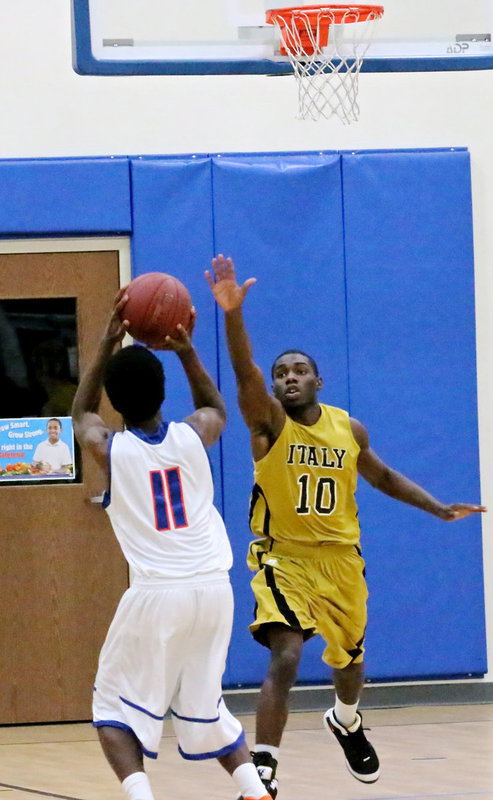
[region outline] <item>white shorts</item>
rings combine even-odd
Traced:
[[[222,698],[222,680],[231,633],[233,613],[233,596],[228,576],[219,575],[178,582],[174,585],[138,580],[123,595],[101,650],[93,697],[93,723],[96,727],[113,726],[132,731],[141,744],[143,753],[148,757],[157,758],[165,713],[170,709],[180,753],[185,758],[194,760],[220,757],[232,752],[244,742],[244,733],[240,722],[230,714]]]

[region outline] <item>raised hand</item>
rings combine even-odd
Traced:
[[[457,503],[445,507],[440,516],[444,521],[451,522],[461,519],[475,513],[482,513],[487,511],[487,508],[483,506]]]
[[[122,311],[128,299],[127,291],[127,286],[123,286],[117,293],[115,297],[112,310],[104,334],[104,338],[111,342],[117,343],[123,339],[128,329],[129,325],[128,320],[122,319]]]
[[[182,324],[177,324],[175,335],[171,336],[167,335],[164,340],[163,344],[158,348],[154,347],[153,349],[171,350],[177,353],[179,356],[193,349],[191,339],[196,320],[197,313],[195,307],[192,306],[190,320],[186,329]]]
[[[218,304],[225,312],[232,311],[241,307],[249,288],[256,282],[256,278],[249,278],[240,286],[236,280],[235,269],[231,258],[225,258],[221,253],[218,256],[212,259],[213,275],[210,271],[205,271],[205,276],[208,283]]]

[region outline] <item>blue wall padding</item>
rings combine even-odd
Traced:
[[[469,154],[462,148],[431,150],[240,154],[0,161],[0,236],[100,235],[132,232],[133,275],[154,270],[173,273],[187,284],[199,313],[194,339],[207,368],[219,382],[228,407],[228,425],[221,444],[211,450],[219,507],[224,513],[236,556],[232,576],[236,600],[236,619],[224,685],[259,684],[264,677],[268,654],[246,632],[254,606],[244,557],[250,539],[247,515],[253,473],[248,432],[238,410],[235,384],[225,345],[222,312],[218,313],[202,273],[218,251],[234,257],[239,279],[258,278],[244,305],[256,359],[268,380],[273,357],[286,348],[303,348],[317,360],[325,383],[320,400],[349,409],[369,430],[373,448],[388,462],[445,502],[479,502],[471,192]],[[367,662],[369,677],[375,680],[461,676],[486,672],[481,527],[478,517],[447,524],[423,512],[390,499],[361,481],[358,493],[370,592]],[[161,355],[168,378],[167,418],[181,418],[193,409],[189,389],[175,353]],[[298,678],[303,682],[325,682],[330,674],[319,658],[324,645],[317,638],[307,644]]]
[[[347,406],[347,358],[340,159],[337,154],[318,156],[216,158],[213,166],[215,244],[217,251],[234,257],[239,281],[256,276],[257,282],[250,290],[244,309],[256,360],[261,365],[270,390],[270,367],[275,357],[285,349],[301,348],[314,357],[326,382],[326,395],[339,404]],[[236,603],[235,625],[230,653],[230,673],[235,683],[256,683],[265,667],[267,652],[251,639],[246,627],[252,621],[253,601],[249,583],[252,576],[245,564],[245,555],[251,539],[247,517],[249,493],[253,484],[253,471],[248,432],[238,410],[235,383],[225,346],[223,315],[221,311],[220,334],[221,387],[229,410],[228,425],[223,437],[225,520],[233,542],[235,561],[233,572]],[[318,640],[306,648],[300,671],[301,680],[326,680],[330,673],[320,660],[322,642]]]
[[[213,248],[211,161],[207,158],[195,159],[190,157],[181,159],[131,159],[133,236],[132,241],[133,276],[146,272],[159,271],[173,274],[187,286],[198,312],[194,340],[206,367],[214,379],[218,380],[216,315],[214,303],[204,277],[204,270],[209,267]],[[165,403],[165,412],[168,419],[180,419],[194,410],[188,383],[175,353],[159,353],[167,376],[168,397]],[[218,443],[210,452],[214,470],[216,490],[216,502],[222,511],[222,483],[220,477],[220,447]]]
[[[445,151],[437,152],[347,154],[343,158],[345,245],[347,270],[349,367],[351,413],[368,427],[372,445],[382,458],[445,502],[480,502],[477,429],[473,255],[469,153]],[[380,678],[442,676],[484,672],[486,668],[481,545],[481,520],[477,516],[449,524],[367,488],[361,480],[359,500],[371,598],[367,664],[369,676]]]
[[[51,159],[30,161],[14,160],[0,161],[0,235],[48,235],[129,233],[131,229],[129,172],[128,160],[124,158],[97,158],[93,159]]]

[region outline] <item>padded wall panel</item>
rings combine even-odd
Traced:
[[[215,307],[203,274],[213,254],[211,169],[211,159],[173,158],[148,158],[131,160],[133,229],[132,246],[132,268],[134,277],[145,272],[158,271],[173,274],[187,286],[198,312],[193,338],[203,362],[213,377],[217,380],[217,339]],[[177,356],[171,352],[160,352],[159,356],[163,362],[167,378],[167,398],[165,402],[166,418],[179,420],[194,411],[190,391]],[[222,510],[222,490],[220,476],[219,443],[210,452],[214,471],[217,505]]]
[[[131,230],[129,177],[129,167],[127,158],[12,160],[0,161],[0,235],[49,235],[126,233]]]
[[[270,388],[270,366],[275,357],[285,349],[298,348],[305,350],[319,362],[320,373],[325,379],[324,400],[347,407],[347,366],[340,168],[340,159],[336,154],[279,156],[271,154],[264,156],[247,156],[214,159],[213,173],[215,242],[217,251],[234,256],[239,281],[255,275],[257,283],[250,291],[244,306],[245,316],[253,345],[255,358],[263,370]],[[254,641],[247,630],[253,611],[253,597],[249,584],[252,576],[245,564],[246,551],[251,538],[248,523],[248,500],[253,481],[253,469],[248,432],[238,410],[235,383],[224,340],[224,323],[220,318],[221,387],[228,406],[228,425],[223,437],[225,520],[233,542],[235,557],[233,575],[236,603],[235,625],[230,653],[230,686],[262,682],[267,662],[268,652]],[[317,638],[306,646],[299,676],[300,681],[327,681],[330,671],[321,663],[322,642]]]
[[[244,555],[250,538],[247,521],[248,496],[253,477],[248,434],[238,412],[234,382],[224,344],[223,321],[219,319],[221,371],[218,375],[215,308],[202,274],[214,253],[221,250],[234,255],[241,280],[256,274],[259,283],[251,290],[245,309],[256,358],[267,375],[273,356],[286,347],[303,347],[317,357],[325,383],[322,399],[349,409],[368,426],[375,449],[389,462],[445,500],[479,501],[470,184],[468,153],[436,150],[345,154],[342,185],[337,154],[238,154],[215,159],[184,157],[132,158],[133,221],[131,217],[128,161],[124,158],[20,160],[0,161],[0,236],[16,236],[125,233],[133,229],[133,274],[151,270],[174,271],[189,287],[199,311],[195,340],[208,369],[220,379],[230,412],[221,464],[218,446],[212,453],[217,489],[221,489],[221,468],[226,486],[226,520],[233,539],[236,559],[233,575],[237,614],[226,684],[261,683],[268,655],[246,632],[253,605]],[[361,481],[359,499],[371,597],[367,661],[373,679],[477,674],[486,670],[480,525],[478,518],[447,524],[381,495]],[[168,417],[181,417],[191,409],[190,395],[174,353],[162,356],[169,376]],[[300,677],[303,681],[326,680],[327,672],[320,661],[321,643],[315,639],[307,645]],[[347,259],[348,329],[343,267]],[[349,382],[347,366],[347,338],[349,342]]]
[[[472,227],[469,156],[465,151],[347,154],[343,159],[345,238],[347,269],[349,352],[351,413],[368,426],[374,449],[388,462],[445,502],[479,502]],[[450,524],[384,496],[360,481],[359,499],[370,592],[367,664],[369,677],[394,679],[477,674],[486,671],[481,540],[481,520],[476,516]]]

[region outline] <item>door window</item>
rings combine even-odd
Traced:
[[[51,482],[81,481],[81,467],[79,451],[74,444],[70,413],[79,375],[77,352],[76,298],[58,298],[9,299],[0,301],[0,483],[25,482]]]

